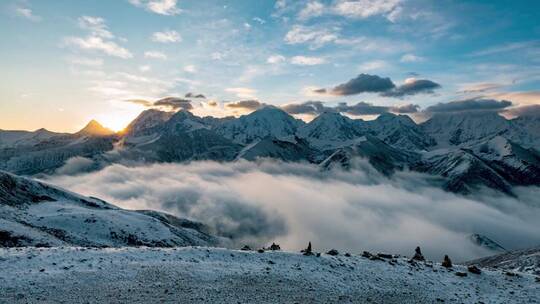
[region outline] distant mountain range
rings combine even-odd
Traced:
[[[267,106],[250,114],[235,118],[198,117],[187,111],[165,112],[153,109],[144,111],[120,133],[114,133],[93,120],[82,130],[74,134],[56,133],[41,129],[33,132],[0,130],[0,169],[19,174],[52,173],[72,157],[86,157],[103,164],[118,162],[181,162],[197,160],[233,161],[241,159],[273,158],[291,162],[303,161],[320,165],[323,171],[337,166],[350,169],[355,158],[366,158],[375,169],[389,176],[397,170],[412,170],[439,176],[443,188],[453,192],[470,193],[479,187],[487,187],[512,195],[513,186],[540,185],[540,117],[524,117],[508,120],[496,113],[483,111],[437,114],[425,122],[418,125],[406,115],[383,114],[371,121],[350,118],[335,112],[324,112],[308,123],[294,118],[279,108]]]

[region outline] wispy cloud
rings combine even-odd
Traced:
[[[183,11],[177,7],[177,0],[129,0],[130,3],[138,7],[142,7],[149,11],[157,14],[173,16],[171,15],[177,15]]]
[[[179,42],[183,41],[181,35],[177,32],[173,30],[169,30],[161,32],[156,32],[152,34],[151,40],[155,42],[166,43],[172,43]]]
[[[318,65],[326,63],[326,61],[324,58],[320,57],[300,56],[295,56],[290,59],[291,64],[298,65],[307,65],[309,66],[314,65]]]
[[[93,50],[102,52],[108,55],[126,59],[134,57],[131,52],[115,43],[116,42],[106,40],[100,37],[94,36],[89,36],[84,38],[80,37],[69,37],[65,39],[65,42],[70,45],[72,45],[84,50]]]
[[[334,29],[329,29],[313,27],[309,27],[301,25],[295,25],[285,34],[284,41],[288,44],[308,44],[311,49],[317,49],[323,46],[328,43],[336,41],[338,39],[338,35]]]
[[[396,10],[399,10],[399,5],[403,0],[362,0],[358,1],[342,0],[338,0],[334,7],[332,9],[333,13],[349,18],[357,18],[362,19],[367,18],[372,16],[381,15],[392,18]]]
[[[298,17],[301,20],[306,20],[315,17],[321,16],[325,11],[325,6],[321,3],[317,1],[311,1],[306,4],[306,6],[299,12]]]
[[[158,59],[162,60],[166,60],[167,59],[167,55],[161,52],[157,51],[146,51],[144,54],[145,58]]]
[[[225,89],[225,91],[230,93],[234,93],[240,98],[255,98],[255,94],[257,93],[257,90],[249,88],[241,87],[235,87],[233,88],[229,88]]]
[[[103,59],[99,58],[95,58],[77,57],[71,57],[67,59],[71,64],[84,66],[93,67],[99,67],[103,66],[104,62]]]
[[[185,65],[183,69],[185,72],[192,73],[196,73],[197,71],[197,69],[195,65],[187,65],[186,66]]]
[[[278,54],[274,54],[276,55],[272,55],[267,58],[267,63],[273,64],[277,64],[285,61],[287,59],[283,56]]]
[[[38,22],[42,20],[43,19],[39,16],[34,14],[34,12],[30,8],[25,5],[26,3],[23,2],[18,5],[14,8],[15,12],[16,15],[27,19],[34,22]]]
[[[415,62],[420,62],[424,60],[424,58],[416,55],[412,54],[409,53],[402,56],[400,60],[402,62],[408,63]]]
[[[78,19],[79,27],[89,32],[89,35],[85,37],[68,37],[63,40],[67,45],[74,46],[83,50],[96,51],[109,55],[125,59],[132,58],[133,54],[127,49],[119,45],[113,40],[115,37],[108,29],[104,19],[100,17],[83,16]]]

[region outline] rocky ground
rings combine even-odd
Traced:
[[[124,248],[108,249],[63,247],[51,248],[26,248],[0,249],[0,303],[138,303],[149,302],[182,303],[435,303],[540,303],[540,282],[531,274],[482,269],[479,275],[468,271],[466,266],[454,265],[452,269],[443,268],[440,263],[420,262],[410,263],[408,258],[404,258],[384,255],[370,258],[355,254],[347,255],[342,253],[305,256],[299,253],[242,251],[197,247],[159,249],[155,248]]]

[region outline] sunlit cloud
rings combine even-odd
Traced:
[[[241,87],[236,87],[232,88],[228,88],[224,90],[227,92],[236,94],[237,97],[242,98],[255,98],[255,94],[257,93],[257,90],[249,88]]]

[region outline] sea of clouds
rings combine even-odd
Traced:
[[[290,163],[268,160],[254,162],[242,161],[223,163],[205,161],[182,164],[161,164],[130,166],[115,164],[93,172],[84,171],[93,165],[84,159],[76,159],[69,162],[54,175],[45,177],[45,181],[85,195],[95,196],[124,208],[158,210],[205,223],[215,234],[233,239],[233,247],[242,245],[263,246],[275,241],[285,250],[300,250],[311,240],[315,250],[323,251],[334,248],[344,252],[358,253],[363,250],[380,251],[410,255],[418,244],[426,256],[438,260],[448,253],[454,260],[465,260],[493,254],[467,240],[471,233],[486,235],[509,250],[540,245],[540,187],[516,188],[517,197],[511,197],[498,193],[483,191],[467,197],[446,192],[435,186],[433,177],[411,172],[398,172],[390,178],[382,176],[363,160],[357,160],[351,171],[336,170],[324,171],[312,164]]]

